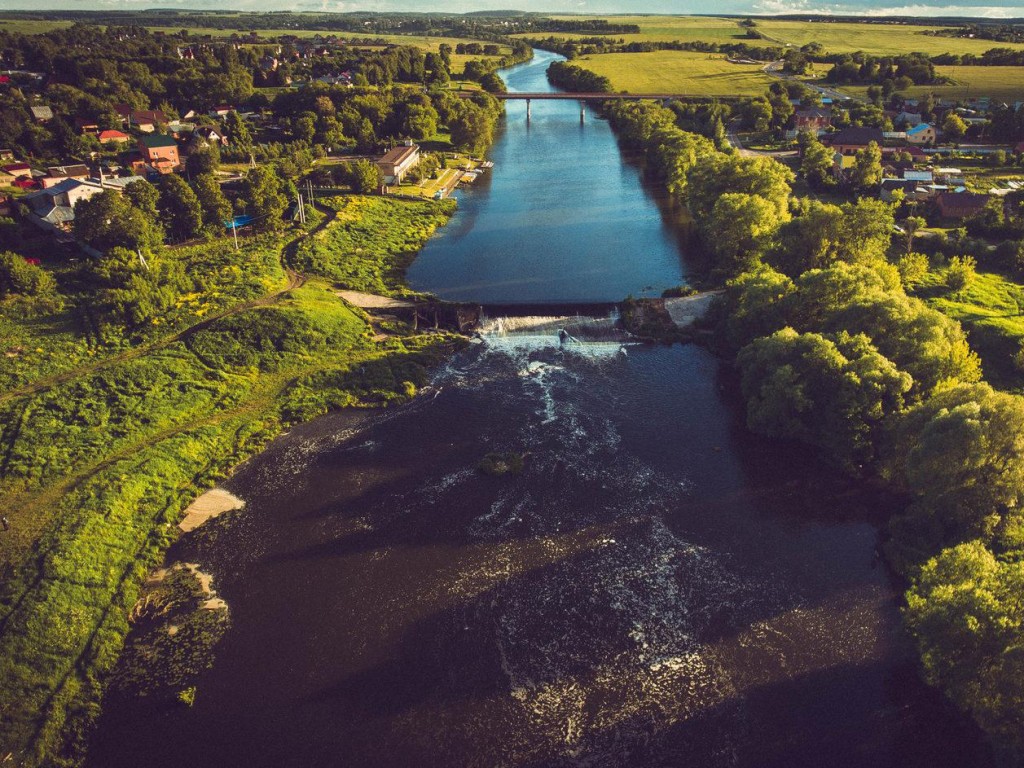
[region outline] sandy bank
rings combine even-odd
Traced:
[[[196,529],[208,520],[226,512],[245,507],[245,502],[222,488],[214,488],[197,498],[186,510],[185,518],[179,523],[179,528],[186,533]]]

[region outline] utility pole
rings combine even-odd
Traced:
[[[237,235],[236,219],[234,216],[231,223],[234,241],[234,244],[236,252],[239,250]]]

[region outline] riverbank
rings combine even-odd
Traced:
[[[0,607],[0,753],[27,765],[78,763],[108,675],[120,652],[141,584],[176,537],[184,507],[291,425],[341,407],[377,407],[407,401],[462,341],[445,331],[420,332],[398,321],[384,340],[376,340],[368,316],[335,297],[333,284],[315,276],[319,265],[307,264],[301,280],[285,270],[292,257],[307,252],[306,234],[299,229],[281,237],[248,241],[240,255],[224,242],[177,253],[207,291],[190,297],[191,321],[184,313],[171,335],[142,343],[131,354],[118,349],[90,348],[87,363],[64,369],[58,378],[33,377],[25,356],[4,361],[22,371],[2,407],[4,447],[2,492],[10,509],[3,554],[6,573]],[[383,205],[373,228],[359,228],[356,214],[334,223],[317,214],[309,219],[328,233],[343,229],[353,257],[351,286],[345,274],[329,274],[342,286],[362,288],[366,279],[390,293],[402,292],[401,266],[450,215],[450,205],[368,200],[363,208]],[[70,314],[34,320],[34,328],[61,328],[59,333],[35,339],[26,324],[22,331],[26,349],[78,345]],[[376,231],[383,223],[397,240],[380,242]],[[212,305],[230,306],[211,321]]]

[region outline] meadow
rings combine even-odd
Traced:
[[[763,72],[760,65],[734,64],[727,61],[724,55],[684,51],[657,51],[646,53],[628,53],[591,55],[577,58],[571,63],[611,79],[613,90],[643,93],[668,92],[692,96],[750,96],[763,94],[774,80]]]
[[[961,292],[951,292],[945,286],[945,270],[936,269],[929,272],[916,291],[929,305],[961,323],[969,335],[971,346],[981,357],[986,378],[995,385],[1005,389],[1019,390],[1024,382],[1024,372],[1015,364],[1015,356],[1024,342],[1024,286],[1001,274],[990,272],[979,272],[973,282]]]

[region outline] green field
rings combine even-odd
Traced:
[[[643,93],[666,92],[696,96],[726,96],[759,95],[766,91],[773,79],[762,71],[760,65],[731,64],[722,55],[682,51],[659,51],[648,53],[605,54],[582,57],[572,63],[609,78],[615,91],[627,91]]]
[[[828,52],[838,53],[862,51],[878,55],[892,55],[913,52],[932,54],[951,52],[980,54],[994,47],[1024,48],[1024,44],[1007,44],[984,40],[936,37],[920,33],[942,27],[875,23],[814,22],[802,21],[757,19],[758,30],[768,38],[762,41],[745,39],[745,30],[733,19],[675,16],[607,16],[602,18],[615,22],[639,25],[641,34],[611,35],[614,40],[665,42],[678,40],[683,42],[702,41],[719,43],[742,42],[767,45],[780,44],[798,47],[810,42],[819,42]],[[592,35],[560,34],[556,37],[587,37]],[[572,19],[577,17],[567,16],[558,18]]]

